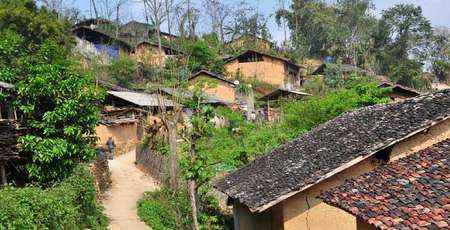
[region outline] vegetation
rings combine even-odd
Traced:
[[[51,187],[45,189],[38,186],[30,186],[23,188],[7,187],[0,190],[0,229],[102,229],[106,229],[107,221],[106,217],[102,213],[100,207],[96,199],[96,191],[94,185],[93,179],[88,170],[83,166],[78,166],[71,175]]]

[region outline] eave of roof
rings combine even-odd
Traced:
[[[304,68],[303,66],[299,65],[288,59],[282,57],[276,56],[258,51],[254,50],[249,50],[242,52],[242,53],[230,58],[226,59],[224,59],[224,62],[227,63],[231,62],[239,58],[239,57],[248,53],[254,53],[274,59],[276,59],[294,66],[299,68]]]
[[[232,85],[234,86],[235,85],[234,82],[231,81],[223,78],[219,76],[218,75],[213,73],[206,70],[201,70],[191,75],[188,79],[188,80],[192,80],[202,75],[203,74],[216,79]]]
[[[158,95],[141,93],[132,92],[114,91],[113,91],[108,91],[108,94],[121,99],[129,102],[138,106],[145,107],[156,107],[161,105],[160,98],[159,99]],[[162,98],[164,105],[164,106],[171,107],[175,106],[174,102],[168,99]]]
[[[379,87],[386,88],[390,87],[391,88],[396,89],[396,88],[407,92],[416,96],[420,95],[421,93],[414,89],[404,86],[398,84],[394,84],[387,82],[382,82],[379,86]]]
[[[353,112],[346,113],[322,125],[303,136],[277,148],[267,155],[259,158],[250,164],[229,175],[215,183],[216,188],[245,205],[253,212],[261,212],[298,193],[305,190],[342,171],[372,156],[376,153],[423,131],[439,123],[449,119],[450,113],[450,89],[439,92],[420,96],[395,103],[366,107]]]
[[[126,49],[132,50],[132,49],[131,45],[124,41],[119,39],[114,38],[107,34],[97,30],[94,30],[85,26],[79,26],[77,27],[72,29],[72,32],[75,32],[79,30],[85,30],[94,33],[96,33],[101,36],[107,37],[112,41],[116,42],[122,46],[128,48]]]
[[[134,49],[134,50],[139,46],[143,44],[146,44],[154,47],[159,48],[158,44],[152,43],[154,42],[146,41],[142,41],[138,43],[137,43]],[[174,53],[181,53],[181,51],[179,51],[168,46],[162,45],[161,46],[162,49],[172,51]]]
[[[273,97],[280,97],[282,93],[286,93],[299,96],[311,96],[313,95],[304,92],[292,90],[283,89],[279,88],[259,98],[259,100],[265,100],[269,99]]]

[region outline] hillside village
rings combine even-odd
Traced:
[[[198,2],[147,0],[134,2],[123,0],[111,1],[89,0],[90,15],[81,12],[64,1],[0,0],[0,229],[187,229],[286,230],[309,229],[367,230],[378,229],[450,229],[450,28],[434,27],[417,4],[399,4],[382,11],[380,17],[374,17],[375,3],[371,0],[344,0],[331,3],[318,0],[281,1],[274,15],[263,15],[246,0],[235,6],[224,1],[208,0]],[[274,20],[291,35],[280,42],[272,38],[268,20]],[[145,17],[141,20],[128,19],[123,10],[133,4],[143,4]]]

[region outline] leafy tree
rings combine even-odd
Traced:
[[[225,34],[234,39],[240,37],[259,37],[268,40],[272,38],[267,25],[268,21],[268,17],[259,13],[255,12],[254,8],[248,6],[248,3],[244,0],[239,3],[240,7],[235,13],[232,18],[231,23],[224,28]]]
[[[218,50],[210,47],[203,39],[191,39],[193,40],[188,40],[183,43],[183,51],[188,57],[188,68],[193,72],[201,70],[208,70],[212,72],[219,73],[224,73],[224,62],[220,58],[218,54]]]
[[[109,76],[110,77],[119,85],[123,87],[130,87],[130,85],[136,78],[136,73],[137,65],[135,61],[126,56],[121,55],[119,58],[112,61],[111,65],[108,66],[108,70]]]
[[[342,66],[340,63],[334,64],[329,63],[328,65],[327,63],[327,67],[325,70],[325,85],[331,88],[337,88],[343,86],[344,81],[343,76]]]
[[[422,78],[422,64],[415,60],[407,60],[409,59],[397,62],[389,67],[390,71],[389,76],[392,81],[399,84],[416,88],[420,89],[421,88],[426,88],[432,83],[427,81],[427,79]]]
[[[338,0],[336,6],[336,25],[331,27],[329,51],[333,56],[341,57],[345,63],[349,63],[355,65],[365,62],[369,53],[373,46],[373,34],[376,30],[376,23],[377,21],[375,17],[371,15],[374,6],[371,0]]]
[[[430,22],[423,16],[421,7],[410,4],[401,4],[384,11],[382,17],[379,22],[379,31],[376,37],[376,48],[379,49],[379,59],[381,68],[380,69],[382,73],[386,73],[391,72],[391,67],[388,66],[408,64],[407,60],[411,57],[420,60],[425,60],[427,55],[427,50],[432,34]]]
[[[284,19],[288,22],[288,26],[291,31],[291,40],[293,46],[305,56],[326,56],[330,44],[328,41],[331,30],[330,27],[334,25],[336,20],[335,12],[335,8],[328,5],[323,1],[319,0],[294,0],[289,11],[282,9],[277,11],[276,20],[280,25],[281,20]]]
[[[51,38],[58,44],[67,46],[73,42],[73,38],[70,32],[70,25],[68,21],[62,20],[58,20],[56,13],[53,12],[44,7],[38,8],[34,1],[30,0],[0,0],[0,31],[11,30],[24,37],[24,42],[28,45],[32,47],[38,46],[49,38]]]
[[[432,45],[430,49],[431,72],[441,81],[445,81],[449,80],[450,74],[450,33],[446,34],[436,34],[433,38]]]
[[[72,62],[61,47],[51,40],[46,41],[35,50],[29,50],[25,38],[13,32],[5,32],[0,34],[0,79],[16,84],[15,103],[22,115],[28,130],[28,134],[20,139],[24,153],[30,158],[27,168],[30,177],[42,182],[46,182],[65,177],[80,162],[92,159],[96,155],[93,146],[96,142],[95,135],[95,128],[99,120],[99,113],[97,105],[103,95],[95,87],[93,76],[81,74],[74,66]],[[14,63],[12,67],[3,68],[10,63]]]

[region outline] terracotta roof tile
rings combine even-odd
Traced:
[[[275,149],[270,153],[255,160],[255,161],[218,181],[215,186],[230,197],[249,207],[251,211],[256,212],[262,211],[307,188],[384,149],[409,136],[421,131],[450,116],[450,90],[446,90],[435,93],[427,94],[396,103],[367,107],[351,112],[345,113],[302,136]],[[421,173],[418,171],[413,173],[414,177],[409,177],[395,183],[400,185],[413,183],[420,184]],[[390,179],[388,174],[386,180]]]
[[[352,180],[347,181],[342,185],[320,195],[325,202],[343,209],[382,229],[393,227],[397,229],[450,229],[450,138],[439,144],[386,165],[380,167],[369,173],[360,176]]]

